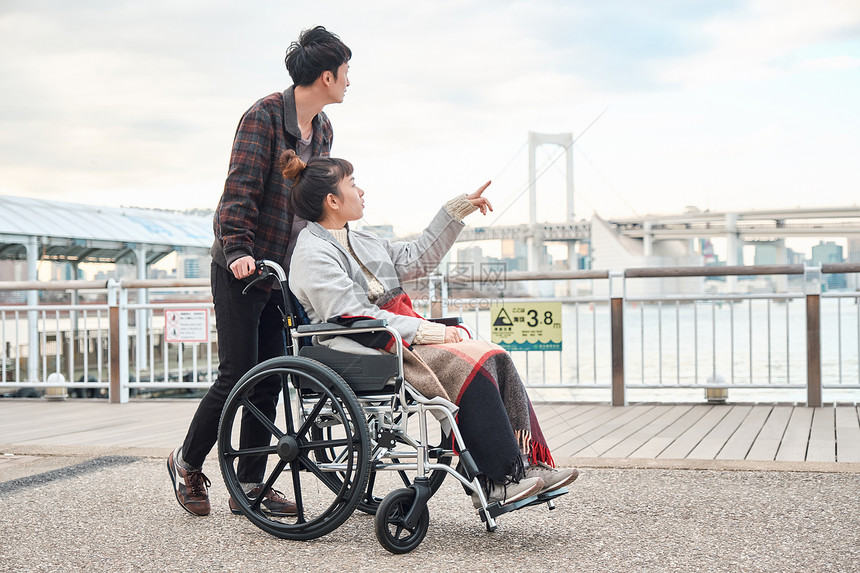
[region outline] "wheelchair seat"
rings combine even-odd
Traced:
[[[383,355],[362,355],[343,352],[331,349],[322,345],[305,345],[299,351],[299,356],[310,358],[326,365],[342,377],[358,396],[370,392],[378,392],[390,385],[390,381],[398,375],[397,357],[393,354]]]

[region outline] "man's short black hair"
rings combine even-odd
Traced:
[[[352,54],[350,49],[334,34],[327,31],[322,25],[302,31],[297,41],[290,44],[284,61],[295,86],[310,86],[324,71],[331,71],[337,79],[337,71],[339,67],[350,59]]]

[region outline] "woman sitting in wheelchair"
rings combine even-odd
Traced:
[[[342,159],[315,157],[306,164],[290,150],[280,158],[284,177],[298,180],[290,193],[293,213],[309,222],[298,236],[290,267],[289,286],[313,324],[336,319],[347,321],[356,317],[384,319],[399,333],[410,351],[403,354],[406,380],[427,398],[440,396],[458,405],[457,424],[481,474],[488,502],[510,503],[536,494],[557,490],[579,477],[576,468],[556,469],[525,388],[509,354],[498,345],[478,340],[463,340],[461,328],[427,321],[414,311],[411,301],[401,287],[401,282],[425,276],[437,266],[464,227],[463,218],[472,212],[493,210],[489,201],[481,195],[490,183],[486,183],[470,195],[460,195],[446,203],[416,241],[393,243],[367,231],[350,229],[347,223],[362,219],[365,193],[355,184],[352,164]],[[341,335],[321,342],[335,349],[356,353],[378,352]],[[482,506],[477,495],[472,495],[475,508]]]

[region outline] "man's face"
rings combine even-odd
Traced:
[[[343,64],[338,68],[336,80],[334,78],[329,88],[331,97],[334,103],[342,103],[348,86],[349,86],[348,73],[349,66],[348,62]]]

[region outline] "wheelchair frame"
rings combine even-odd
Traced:
[[[429,529],[428,501],[449,474],[480,499],[481,506],[477,511],[489,532],[497,528],[496,518],[505,513],[544,502],[554,510],[553,499],[568,492],[567,487],[507,504],[489,503],[478,478],[480,473],[463,440],[456,422],[457,405],[439,397],[428,399],[412,388],[404,378],[402,337],[383,320],[361,320],[348,327],[329,323],[297,326],[283,268],[275,262],[266,260],[258,261],[259,276],[247,287],[273,276],[280,284],[284,302],[283,314],[286,356],[262,362],[243,376],[227,398],[221,418],[218,441],[219,462],[226,487],[242,513],[259,528],[284,539],[310,540],[332,532],[357,509],[374,515],[376,538],[391,553],[408,553],[420,544]],[[295,351],[302,340],[313,336],[373,333],[385,332],[395,339],[396,370],[371,391],[354,391],[349,382],[350,374],[364,366],[358,355],[340,353],[347,361],[340,374],[329,366]],[[290,484],[297,506],[296,516],[274,515],[267,511],[263,496],[281,480]],[[242,458],[249,463],[265,463],[267,476],[263,490],[254,500],[246,497],[238,476]],[[269,430],[276,444],[244,444],[235,431],[237,425],[260,424]],[[406,486],[390,492],[382,500],[373,493],[379,471],[396,471]],[[440,421],[444,441],[438,446],[429,445],[428,415]],[[417,440],[407,429],[411,417],[415,419],[419,432]],[[445,427],[460,448],[456,453],[445,439]],[[459,459],[458,469],[450,467],[454,455]],[[283,420],[277,417],[279,405]]]

